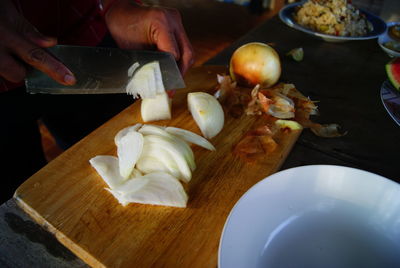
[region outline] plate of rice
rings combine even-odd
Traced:
[[[339,42],[353,40],[364,40],[376,38],[386,31],[386,23],[380,18],[366,11],[357,8],[346,0],[307,0],[309,1],[294,3],[286,6],[280,11],[279,16],[284,23],[291,27],[330,42]]]

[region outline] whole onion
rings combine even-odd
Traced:
[[[239,47],[232,55],[230,63],[230,74],[233,80],[237,81],[238,84],[247,87],[253,87],[259,83],[262,87],[269,87],[275,84],[279,80],[281,72],[281,65],[278,53],[273,48],[266,44],[258,42],[252,42]]]

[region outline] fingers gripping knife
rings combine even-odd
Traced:
[[[185,84],[178,68],[175,60],[171,54],[163,52],[153,51],[124,50],[116,48],[70,46],[59,45],[48,49],[51,54],[62,62],[73,72],[77,80],[76,84],[72,86],[61,85],[39,70],[33,70],[27,77],[25,82],[27,91],[31,93],[64,94],[97,94],[126,93],[126,87],[130,79],[128,75],[128,70],[134,63],[138,62],[141,66],[152,61],[159,61],[164,86],[166,90],[184,88]]]

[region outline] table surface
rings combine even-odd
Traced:
[[[384,66],[390,59],[378,46],[376,39],[365,41],[355,41],[340,43],[328,43],[288,27],[274,17],[235,42],[228,48],[206,63],[216,65],[227,65],[234,50],[242,44],[255,41],[271,44],[281,56],[283,70],[281,80],[295,84],[298,90],[318,103],[320,114],[314,120],[320,123],[339,123],[348,134],[339,138],[325,138],[317,137],[308,130],[304,131],[281,169],[285,169],[304,165],[323,164],[339,165],[353,167],[369,171],[386,177],[394,181],[400,182],[399,169],[397,165],[400,148],[400,129],[387,113],[381,102],[380,95],[380,88],[386,77]],[[12,199],[0,206],[0,267],[85,267],[86,265],[63,246],[47,231],[35,223],[16,206]],[[303,47],[305,54],[304,61],[296,62],[284,55],[290,50],[297,47]]]

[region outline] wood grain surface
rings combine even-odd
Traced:
[[[195,156],[197,167],[190,182],[185,187],[189,196],[188,207],[183,209],[149,205],[133,204],[123,207],[105,189],[105,184],[89,163],[89,159],[97,155],[117,155],[113,139],[116,133],[123,128],[141,121],[140,112],[140,102],[136,102],[72,147],[30,178],[18,188],[14,197],[19,205],[37,222],[55,235],[57,239],[92,267],[217,267],[219,241],[225,221],[231,209],[244,192],[266,176],[277,171],[287,156],[301,132],[294,132],[277,137],[278,149],[252,164],[232,155],[233,146],[239,142],[245,132],[262,123],[263,118],[243,115],[239,118],[226,117],[224,130],[211,141],[218,151],[211,152],[196,146],[192,146]],[[224,66],[203,66],[192,69],[185,77],[187,88],[178,92],[173,101],[173,119],[169,121],[160,121],[156,124],[181,127],[201,134],[187,109],[186,94],[193,91],[203,91],[212,92],[216,85],[216,74],[227,72]]]

